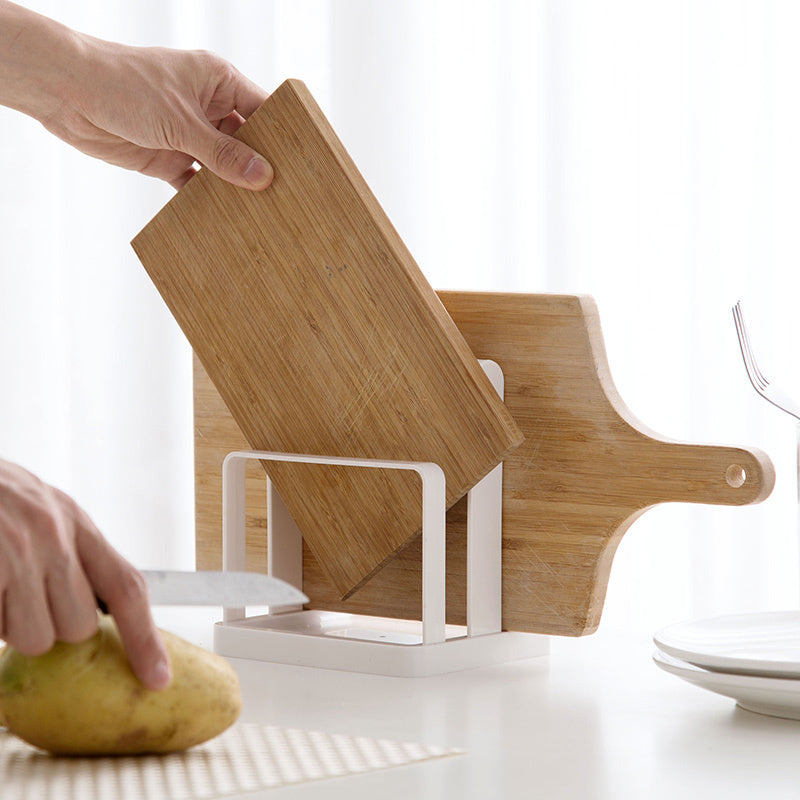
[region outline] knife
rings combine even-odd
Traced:
[[[244,607],[248,605],[260,605],[274,607],[300,605],[309,602],[309,598],[301,591],[283,580],[261,573],[237,571],[193,571],[141,570],[149,591],[149,600],[152,605],[214,605],[232,608]]]

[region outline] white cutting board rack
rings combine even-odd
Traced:
[[[245,474],[247,460],[294,462],[360,468],[411,470],[420,475],[422,486],[422,620],[416,621],[317,610],[281,609],[248,618],[245,608],[224,608],[223,619],[214,626],[214,651],[226,656],[289,664],[402,677],[422,677],[548,654],[549,638],[545,635],[502,631],[502,463],[496,467],[469,492],[467,518],[467,626],[445,625],[445,475],[438,465],[426,462],[392,461],[265,451],[234,451],[227,456],[223,465],[223,570],[246,569],[245,544],[246,525]],[[268,572],[302,589],[302,535],[271,482],[267,479]],[[503,397],[503,373],[496,361],[480,360],[498,393]]]

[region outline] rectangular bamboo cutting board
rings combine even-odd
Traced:
[[[589,634],[598,627],[615,550],[626,529],[648,508],[663,501],[740,505],[759,502],[769,495],[775,480],[770,460],[758,450],[676,442],[657,436],[640,423],[621,400],[613,384],[603,342],[598,311],[591,298],[576,296],[443,292],[439,295],[477,357],[496,360],[505,375],[505,403],[525,435],[525,442],[504,461],[503,473],[502,625],[507,630],[570,635]],[[195,442],[197,567],[219,569],[221,556],[221,465],[226,453],[244,446],[242,434],[199,363],[195,365]],[[312,551],[304,548],[303,587],[314,608],[419,620],[421,608],[421,546],[418,538],[345,602],[339,599]],[[466,503],[463,499],[447,513],[447,620],[463,625],[466,594]],[[247,565],[250,570],[267,571],[266,496],[264,476],[251,467],[247,479]]]
[[[135,238],[132,244],[252,449],[439,463],[447,478],[447,505],[452,505],[523,440],[518,427],[492,387],[465,340],[397,234],[306,87],[299,81],[285,81],[236,135],[270,160],[276,173],[272,186],[258,194],[225,183],[202,169]],[[421,524],[419,479],[410,473],[274,463],[267,469],[338,598],[348,596],[413,539]]]

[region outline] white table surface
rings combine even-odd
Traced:
[[[651,639],[603,629],[580,639],[552,638],[550,656],[431,678],[399,679],[231,659],[241,679],[243,698],[242,721],[463,748],[465,754],[377,772],[240,795],[244,798],[412,798],[423,800],[429,798],[565,798],[638,798],[800,798],[800,722],[767,717],[736,708],[734,701],[697,688],[661,671],[653,664]],[[157,612],[159,624],[210,648],[214,611],[163,609]]]

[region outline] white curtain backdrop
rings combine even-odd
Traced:
[[[798,110],[800,5],[787,1],[495,0],[138,0],[26,0],[29,6],[94,35],[119,41],[216,50],[268,90],[290,76],[305,80],[435,288],[591,294],[599,305],[612,374],[627,405],[649,427],[673,439],[756,446],[768,452],[779,470],[776,490],[766,503],[749,508],[662,506],[648,512],[627,532],[614,561],[603,625],[647,631],[688,616],[796,606],[798,597],[798,520],[794,424],[756,395],[745,379],[729,308],[741,297],[766,373],[800,399],[798,292],[800,193],[800,114]],[[0,452],[75,495],[124,555],[140,566],[193,566],[191,351],[131,250],[128,242],[173,193],[167,185],[90,160],[16,113],[0,108],[0,231]]]

